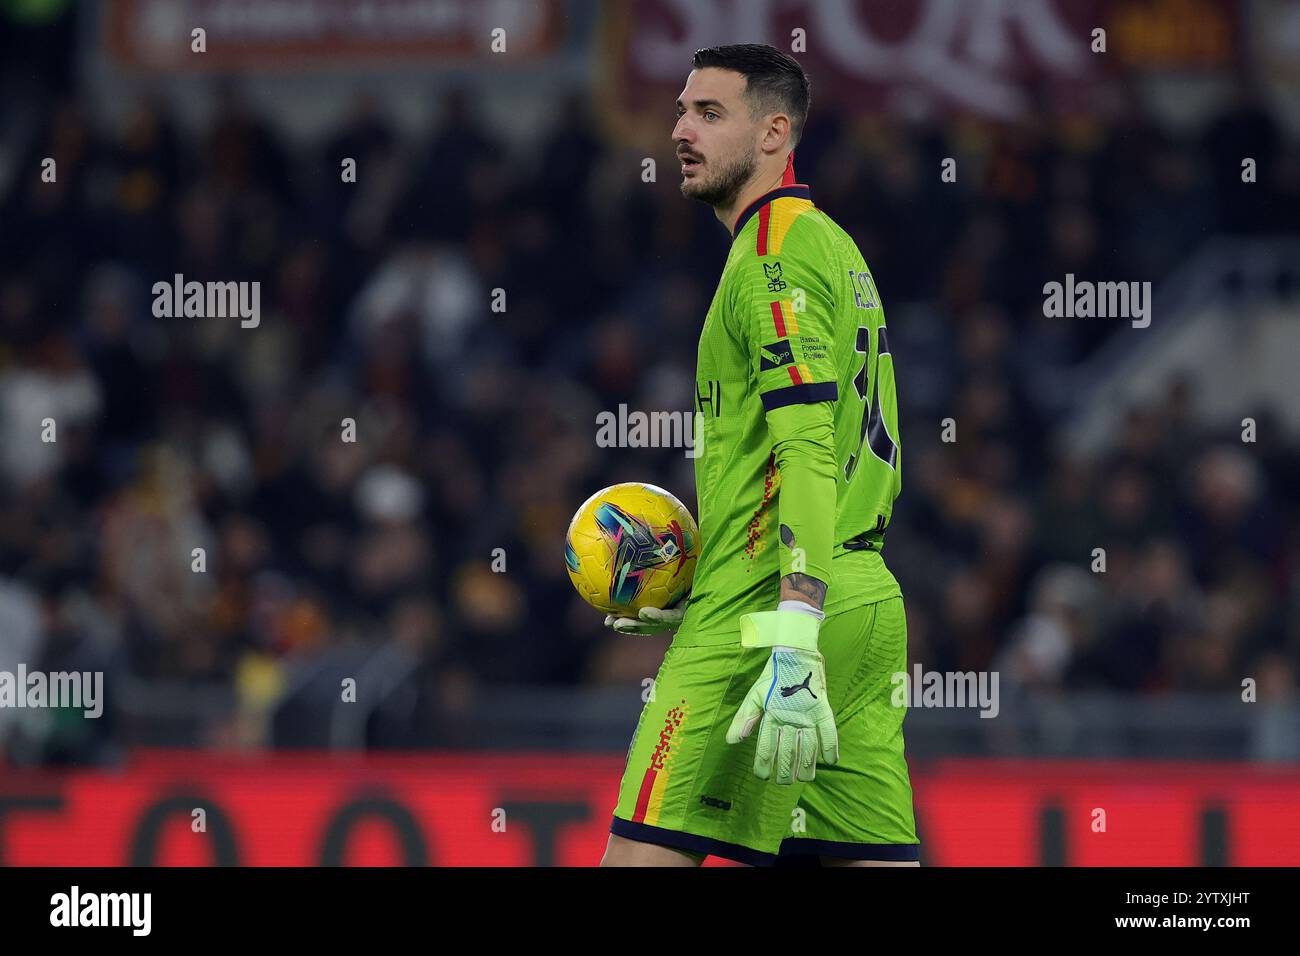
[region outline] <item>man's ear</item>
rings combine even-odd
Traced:
[[[783,113],[777,113],[769,120],[762,145],[765,151],[772,153],[780,152],[791,137],[791,125],[789,117]]]

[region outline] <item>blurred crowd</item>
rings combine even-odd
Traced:
[[[328,138],[294,144],[230,92],[201,131],[184,129],[162,104],[143,98],[120,124],[98,121],[75,96],[54,99],[17,154],[0,206],[0,667],[107,671],[112,717],[44,731],[35,760],[88,759],[114,740],[158,739],[172,713],[212,712],[178,732],[178,742],[223,746],[464,744],[466,716],[485,687],[637,683],[654,673],[667,640],[614,638],[574,593],[562,564],[562,538],[573,509],[594,490],[619,480],[653,480],[694,505],[692,463],[680,450],[596,447],[598,411],[689,409],[696,339],[729,243],[710,211],[678,195],[665,120],[659,182],[642,182],[640,156],[603,138],[581,95],[563,102],[556,127],[526,150],[509,148],[465,91],[430,98],[437,118],[427,139],[405,137],[366,96]],[[930,669],[999,668],[1004,680],[1041,694],[1093,688],[1145,694],[1184,690],[1238,692],[1245,676],[1273,695],[1295,692],[1300,644],[1300,446],[1279,440],[1269,409],[1258,409],[1259,443],[1204,428],[1188,384],[1172,380],[1159,407],[1133,409],[1105,452],[1083,458],[1060,438],[1066,404],[1051,383],[1122,325],[1042,317],[1043,278],[1161,279],[1211,234],[1292,232],[1300,217],[1296,153],[1266,112],[1240,99],[1206,131],[1179,139],[1138,118],[1110,125],[1042,117],[1011,125],[960,119],[941,126],[814,110],[795,167],[818,203],[856,238],[884,296],[901,393],[904,485],[884,551],[907,597],[912,659]],[[151,287],[178,274],[195,281],[260,281],[263,318],[255,330],[234,319],[154,318]],[[1243,151],[1269,172],[1250,190],[1239,179]],[[360,706],[340,716],[340,689],[350,677]],[[959,157],[958,183],[938,181],[942,157]],[[959,441],[941,442],[941,418],[958,419]],[[356,159],[356,183],[341,181],[342,159]],[[41,180],[43,157],[57,161],[57,181]],[[924,339],[907,328],[911,319],[942,332]]]

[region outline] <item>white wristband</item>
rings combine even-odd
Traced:
[[[804,601],[792,599],[780,601],[778,606],[778,610],[783,611],[794,611],[811,615],[815,617],[820,621],[824,621],[825,613],[821,610],[816,608]]]

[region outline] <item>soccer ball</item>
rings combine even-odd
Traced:
[[[668,608],[689,591],[699,554],[699,530],[688,509],[670,493],[653,485],[636,482],[615,484],[594,494],[577,510],[567,531],[565,545],[567,570],[579,594],[592,606],[609,614],[635,617],[642,607]]]

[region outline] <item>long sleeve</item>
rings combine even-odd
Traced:
[[[767,419],[780,478],[780,488],[778,501],[781,575],[802,572],[829,584],[836,515],[836,480],[832,403],[823,401],[782,407],[768,412]]]
[[[751,356],[751,372],[763,404],[780,480],[778,501],[781,575],[804,572],[829,584],[836,515],[837,490],[834,409],[839,393],[832,343],[834,306],[830,280],[823,266],[811,256],[797,256],[787,242],[787,251],[776,259],[755,259],[748,279],[739,334]]]

